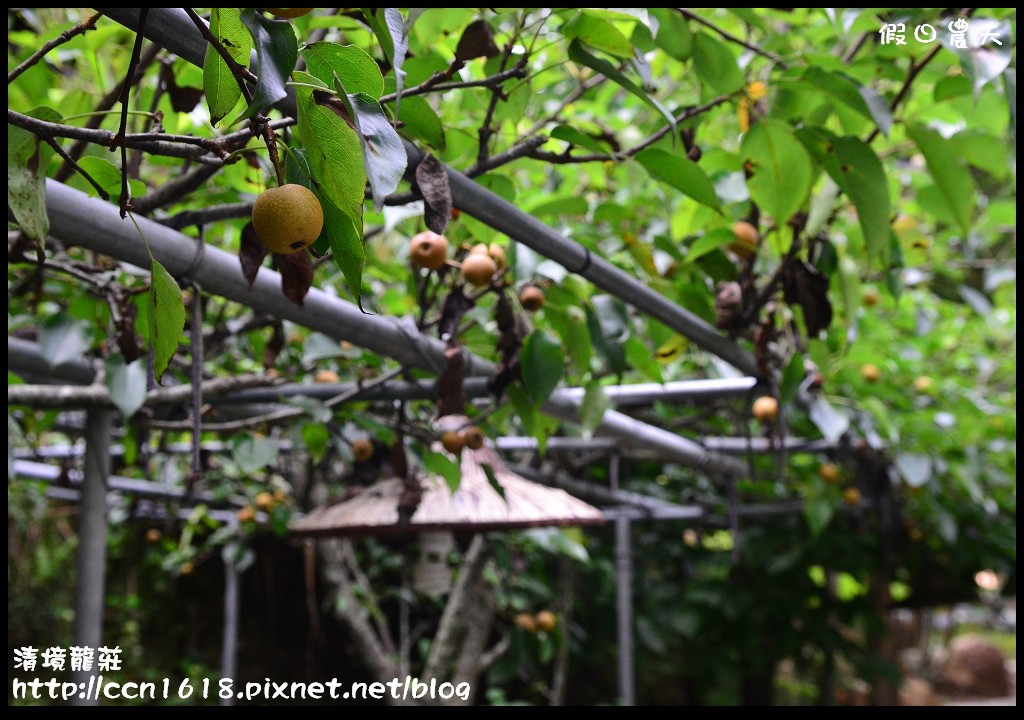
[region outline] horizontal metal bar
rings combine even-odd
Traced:
[[[280,275],[262,267],[251,289],[242,274],[237,256],[208,245],[199,248],[198,241],[145,218],[135,218],[138,227],[120,218],[117,207],[55,181],[47,180],[47,201],[51,234],[70,245],[78,245],[140,267],[148,267],[154,257],[175,277],[189,276],[204,288],[269,315],[285,318],[339,340],[348,340],[377,353],[391,357],[408,366],[422,368],[438,373],[444,366],[444,343],[420,334],[414,325],[394,318],[363,313],[357,306],[312,287],[301,307],[284,297],[280,290]],[[595,433],[615,437],[632,447],[653,447],[670,460],[708,471],[739,474],[744,466],[731,458],[715,455],[690,440],[609,409]],[[579,422],[579,402],[555,392],[541,410],[567,422]],[[466,352],[466,368],[469,375],[490,375],[495,367],[491,363]],[[141,230],[147,241],[145,245],[137,234]]]
[[[459,171],[446,166],[454,206],[590,281],[597,286],[682,334],[703,349],[716,355],[748,375],[759,376],[759,369],[753,355],[720,333],[710,324],[574,241],[567,239],[542,222],[477,183]],[[144,34],[179,56],[200,67],[204,62],[206,42],[183,11],[169,11],[149,16]],[[104,8],[100,11],[133,30],[138,27],[138,9]],[[412,142],[404,141],[408,159],[408,173],[413,173],[424,155]],[[277,106],[284,112],[296,117],[293,95]]]
[[[94,382],[96,370],[87,362],[80,360],[67,361],[55,367],[51,366],[49,360],[44,356],[38,343],[10,336],[8,340],[8,368],[20,374],[24,373],[53,380],[85,385]]]

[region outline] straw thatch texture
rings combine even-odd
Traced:
[[[422,497],[409,522],[399,523],[398,504],[405,488],[402,479],[394,477],[384,479],[337,503],[317,509],[289,525],[292,534],[304,536],[353,536],[415,533],[434,530],[477,531],[548,526],[565,526],[604,523],[601,511],[563,491],[534,483],[509,471],[494,449],[486,446],[476,451],[464,450],[461,454],[461,484],[453,495],[442,476],[428,475],[421,479]],[[483,465],[489,465],[504,497],[489,482]]]

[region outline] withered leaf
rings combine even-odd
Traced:
[[[187,113],[192,111],[204,94],[204,89],[177,85],[172,65],[168,63],[164,63],[161,68],[160,74],[170,98],[172,107],[176,112]]]
[[[499,50],[494,41],[493,30],[485,20],[480,19],[470,24],[463,32],[457,45],[455,56],[457,60],[464,62],[479,57],[494,57],[499,54]]]
[[[415,181],[417,189],[425,201],[425,223],[430,230],[439,234],[443,234],[451,217],[453,205],[448,177],[441,162],[432,155],[426,154],[417,167],[415,173]]]
[[[115,334],[116,342],[126,364],[130,364],[141,356],[141,349],[135,333],[135,322],[138,311],[137,306],[125,295],[118,294],[116,299],[119,312],[119,316],[115,324]]]
[[[282,278],[282,291],[285,296],[301,307],[305,297],[311,287],[313,271],[312,265],[309,255],[304,251],[290,254],[274,254],[276,264]]]
[[[804,319],[809,337],[817,337],[821,331],[827,328],[832,321],[833,311],[828,296],[829,280],[811,264],[797,259],[787,263],[782,272],[782,282],[786,303],[799,305],[803,309]]]
[[[460,346],[452,341],[445,350],[446,365],[444,369],[437,379],[436,388],[438,398],[437,413],[440,416],[463,414],[467,400],[464,388],[465,366],[465,359]]]
[[[345,103],[339,98],[326,92],[318,90],[313,90],[312,96],[316,104],[326,107],[332,111],[342,119],[354,130],[356,130],[355,124]]]
[[[445,299],[442,305],[441,316],[439,323],[439,335],[443,341],[455,336],[460,322],[465,313],[474,307],[475,302],[465,295],[463,286],[459,285],[453,289]]]
[[[242,229],[239,254],[241,269],[251,289],[259,270],[268,252],[267,248],[258,240],[253,225],[250,221]]]
[[[282,322],[279,320],[272,325],[273,330],[272,334],[264,346],[263,361],[263,367],[267,369],[273,367],[279,354],[284,347],[286,341]]]

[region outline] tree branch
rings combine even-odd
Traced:
[[[643,150],[651,146],[668,134],[671,130],[670,125],[665,125],[656,132],[635,146],[622,152],[611,154],[595,154],[575,156],[571,154],[571,147],[562,153],[554,153],[546,151],[537,151],[530,153],[529,157],[546,162],[557,164],[572,164],[592,162],[620,161],[634,156]],[[720,96],[702,105],[687,108],[675,117],[676,122],[680,123],[704,113],[736,97],[737,93]]]
[[[95,383],[87,386],[61,385],[8,385],[8,405],[25,405],[36,408],[100,408],[113,407],[106,385]],[[220,396],[236,390],[273,385],[277,380],[263,375],[248,374],[207,380],[201,384],[203,395],[209,397]],[[193,390],[191,383],[176,386],[156,388],[146,393],[145,407],[180,404],[190,400]]]
[[[686,8],[674,8],[686,17],[710,29],[718,34],[725,39],[742,46],[755,53],[776,63],[783,69],[787,68],[785,61],[779,56],[766,50],[755,44],[731,34]]]
[[[128,105],[130,97],[131,81],[140,62],[142,48],[144,41],[144,31],[149,11],[148,7],[141,7],[139,11],[138,27],[134,44],[120,99],[121,105],[121,120],[119,130],[116,137],[120,139],[122,165],[121,170],[121,192],[119,200],[120,218],[125,219],[129,210],[132,209],[130,202],[129,167],[127,156],[127,148],[123,139],[127,134]]]
[[[445,83],[440,81],[451,76],[445,73],[438,72],[419,85],[403,91],[402,98],[426,94],[430,92],[443,92],[451,90],[479,87],[498,88],[506,80],[514,78],[521,78],[525,76],[525,65],[517,64],[517,66],[497,73],[489,77],[477,80],[450,82]],[[395,102],[398,93],[391,93],[380,97],[380,104]]]
[[[103,14],[97,13],[86,20],[61,33],[58,37],[46,43],[22,63],[8,73],[7,80],[8,86],[19,76],[35,64],[50,51],[78,35],[94,29],[97,21]]]
[[[466,629],[465,615],[468,605],[474,596],[474,590],[488,558],[488,543],[481,533],[474,537],[441,618],[438,630],[433,642],[421,676],[425,682],[448,676],[448,666],[454,656],[459,639]]]

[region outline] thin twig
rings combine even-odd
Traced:
[[[61,33],[58,37],[44,44],[33,54],[8,74],[7,82],[9,86],[21,74],[37,63],[43,56],[56,47],[69,41],[76,36],[95,29],[96,21],[101,17],[101,13],[96,13],[86,20]]]
[[[443,92],[451,90],[479,87],[497,88],[506,80],[514,78],[520,78],[525,76],[525,65],[518,64],[515,67],[501,71],[489,77],[477,80],[451,82],[445,83],[439,81],[448,76],[441,72],[437,72],[421,84],[402,92],[402,98],[437,92]],[[397,93],[391,93],[381,97],[379,103],[384,104],[394,102],[397,97]]]
[[[158,221],[167,227],[178,229],[191,226],[203,225],[223,220],[247,217],[251,215],[253,205],[252,201],[237,203],[225,204],[194,210],[188,210]]]
[[[603,154],[597,153],[586,155],[575,156],[571,154],[570,149],[562,153],[555,153],[544,151],[537,151],[530,154],[531,158],[555,164],[571,164],[591,162],[620,161],[634,156],[643,150],[651,146],[668,134],[671,130],[670,125],[665,125],[646,139],[629,149],[613,154]],[[688,108],[676,116],[675,121],[679,123],[704,113],[735,98],[738,93],[731,93],[714,99],[705,104]]]
[[[115,105],[122,92],[124,80],[122,80],[114,88],[101,98],[94,108],[94,114],[88,118],[85,127],[92,129],[99,128],[107,114]],[[153,43],[143,49],[141,58],[131,82],[135,83],[156,59],[162,48],[158,45]],[[89,141],[82,139],[77,139],[68,150],[68,155],[76,160],[82,156]],[[67,180],[75,170],[66,163],[58,169],[53,178],[60,183]]]
[[[245,82],[258,82],[258,78],[248,68],[244,67],[234,60],[218,38],[213,35],[208,26],[192,8],[184,8],[186,13],[203,36],[225,62],[240,88],[243,96],[249,105],[252,101],[252,95]]]
[[[546,118],[538,121],[528,130],[522,135],[526,138],[539,132],[550,123],[555,121],[568,106],[577,100],[585,93],[607,80],[607,77],[601,74],[595,74],[584,81],[575,88],[560,102],[559,107]]]
[[[121,120],[118,135],[120,139],[122,167],[121,180],[121,194],[119,199],[120,217],[126,219],[130,207],[130,191],[128,171],[127,147],[122,140],[127,134],[128,109],[131,85],[131,80],[140,61],[142,47],[145,39],[144,34],[149,8],[143,7],[139,10],[138,27],[131,57],[125,79],[120,100],[122,106],[121,113]]]
[[[706,20],[687,8],[674,8],[686,17],[707,27],[715,32],[725,39],[740,45],[755,53],[773,61],[779,65],[783,70],[787,68],[785,61],[779,56],[751,42],[742,39]]]
[[[144,215],[179,199],[200,187],[221,169],[221,165],[204,164],[199,166],[194,170],[165,183],[158,188],[138,198],[133,205],[135,213]]]
[[[75,160],[51,137],[42,137],[43,141],[47,143],[65,162],[67,167],[69,167],[80,174],[97,192],[102,199],[109,200],[109,195],[88,172],[81,168]]]
[[[260,415],[233,421],[203,424],[202,428],[203,432],[234,432],[266,424],[271,424],[302,417],[307,413],[306,409],[298,407],[290,407]],[[400,367],[386,373],[368,382],[329,399],[323,403],[325,407],[330,408],[356,399],[366,392],[391,380],[405,370]],[[159,421],[153,420],[146,423],[148,428],[169,431],[191,429],[191,421]]]
[[[890,110],[895,111],[909,93],[914,81],[923,69],[937,56],[944,46],[940,42],[918,63],[912,62],[902,86],[890,104]],[[964,8],[958,13],[958,17],[970,18],[978,8]],[[865,140],[869,144],[880,134],[881,130],[877,126]]]

